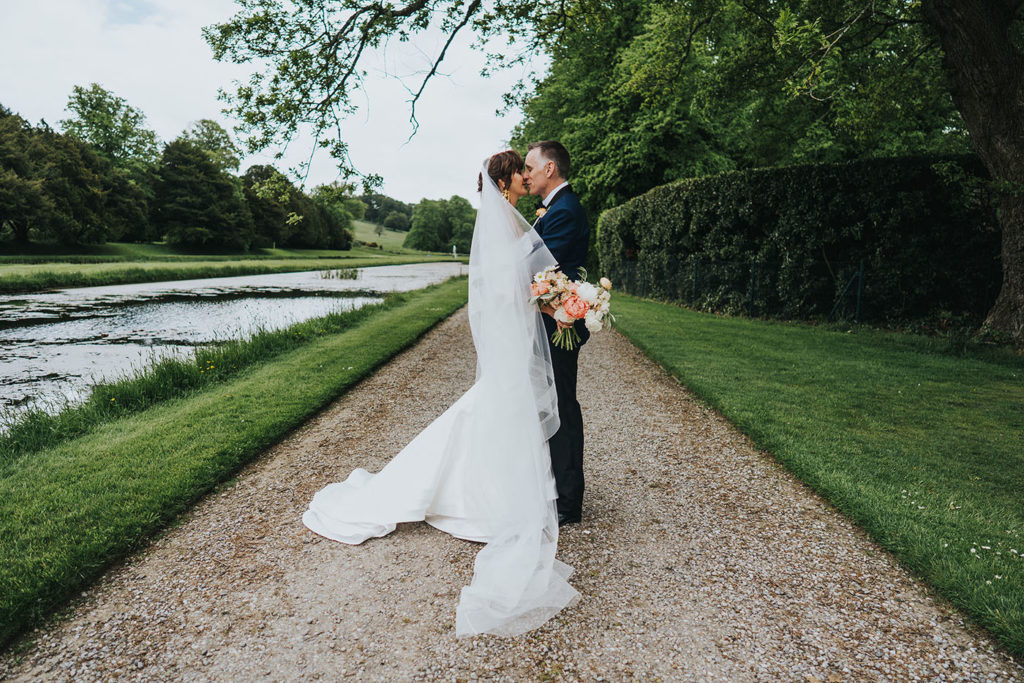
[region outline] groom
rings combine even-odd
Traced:
[[[533,226],[558,262],[561,269],[570,279],[577,279],[586,260],[590,232],[585,212],[577,196],[567,184],[570,171],[570,156],[565,147],[557,141],[544,141],[529,144],[523,177],[529,193],[541,197],[545,211]],[[550,344],[560,423],[559,429],[549,440],[550,455],[558,495],[557,504],[559,525],[580,522],[584,489],[583,457],[584,443],[582,412],[576,397],[577,367],[579,350],[591,335],[580,319],[575,326],[582,342],[573,351],[566,351]],[[548,306],[544,320],[549,339],[556,329],[568,326],[555,320],[552,309]]]

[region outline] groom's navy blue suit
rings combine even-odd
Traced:
[[[560,421],[560,427],[548,442],[558,496],[557,507],[559,514],[570,520],[578,520],[581,516],[584,489],[583,456],[584,441],[582,413],[576,397],[577,370],[579,349],[589,338],[590,334],[581,320],[574,325],[581,338],[581,344],[571,352],[550,345]],[[557,192],[548,205],[546,213],[535,223],[535,229],[558,262],[561,269],[570,279],[577,279],[586,260],[590,231],[585,212],[577,196],[567,185]],[[542,317],[549,337],[558,329],[554,319],[546,315]]]

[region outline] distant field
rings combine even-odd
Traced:
[[[405,253],[413,253],[414,250],[406,249],[402,246],[408,233],[384,229],[382,234],[378,236],[376,233],[377,226],[373,223],[362,221],[353,221],[353,233],[356,240],[379,244],[387,250],[398,251]]]

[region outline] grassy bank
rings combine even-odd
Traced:
[[[207,251],[187,250],[159,242],[142,243],[109,242],[99,245],[75,245],[66,247],[50,244],[39,244],[31,243],[27,245],[0,244],[0,264],[11,263],[41,263],[52,262],[85,263],[136,261],[164,261],[171,262],[200,260],[207,261],[251,259],[269,259],[348,258],[352,256],[379,252],[379,250],[357,246],[350,250],[314,249],[260,248],[245,252]]]
[[[120,261],[96,263],[61,262],[0,264],[0,294],[40,291],[55,288],[91,286],[287,272],[445,261],[451,261],[451,256],[430,255],[420,252],[405,254],[393,254],[362,248],[343,258],[328,257],[286,258],[240,258],[213,260],[184,260],[171,263],[164,261]]]
[[[389,293],[382,302],[297,323],[285,329],[265,331],[243,340],[229,340],[219,344],[196,347],[194,356],[188,359],[168,358],[160,360],[141,370],[127,373],[117,380],[96,384],[85,403],[68,405],[56,412],[36,408],[6,422],[10,426],[0,437],[0,475],[4,467],[15,459],[79,436],[103,423],[138,412],[164,400],[186,394],[237,375],[252,365],[304,344],[315,338],[342,332],[378,313],[405,304],[410,294]]]
[[[307,339],[302,327],[291,328],[291,340],[275,353],[268,353],[241,368],[233,368],[215,381],[196,380],[193,389],[97,420],[76,437],[38,445],[33,452],[0,463],[0,615],[0,643],[34,623],[90,582],[112,561],[130,552],[219,482],[227,478],[266,448],[465,303],[467,294],[465,278],[410,293],[333,334],[313,321],[301,324],[325,330]],[[188,372],[205,375],[209,362]]]
[[[1024,656],[1024,359],[1005,349],[960,357],[937,351],[936,340],[874,331],[843,333],[806,326],[700,314],[671,305],[620,295],[615,303],[619,329],[642,350],[718,410],[798,476],[853,519],[935,589],[993,633],[1018,657]]]

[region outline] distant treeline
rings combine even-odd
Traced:
[[[0,104],[0,242],[24,246],[31,242],[65,246],[97,244],[109,241],[149,242],[161,239],[180,247],[243,250],[268,246],[345,249],[352,247],[351,220],[362,218],[367,206],[353,195],[351,186],[337,183],[316,187],[309,195],[293,185],[285,175],[268,165],[254,165],[238,176],[240,153],[227,132],[213,120],[199,120],[168,144],[160,144],[155,133],[145,127],[145,114],[95,83],[87,89],[76,85],[67,105],[72,117],[60,122],[59,132],[44,121],[35,126]]]
[[[366,207],[363,220],[397,231],[407,232],[403,247],[426,251],[449,252],[454,248],[458,253],[469,254],[476,212],[468,200],[457,195],[447,199],[423,199],[416,204],[408,204],[381,194],[364,194],[359,198]]]
[[[414,206],[381,194],[368,194],[363,195],[359,198],[366,206],[363,220],[379,225],[392,230],[405,232],[409,230]]]
[[[355,196],[353,186],[341,183],[321,185],[306,193],[271,165],[254,165],[239,174],[241,152],[227,131],[213,120],[198,120],[169,143],[162,143],[146,125],[146,115],[100,85],[74,88],[67,104],[70,117],[59,122],[59,131],[44,121],[35,126],[0,104],[0,248],[45,250],[118,241],[146,243],[160,240],[181,248],[241,251],[269,247],[349,249],[352,244],[351,221],[360,219],[408,234],[404,246],[420,250],[469,253],[475,211],[462,196],[409,204],[376,192]]]

